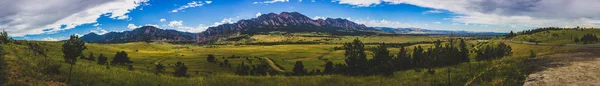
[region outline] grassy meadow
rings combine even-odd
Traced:
[[[337,63],[344,63],[344,50],[334,50],[334,46],[339,48],[342,44],[289,44],[265,46],[257,45],[207,45],[173,44],[157,42],[150,43],[142,42],[115,44],[100,44],[88,43],[83,55],[87,56],[92,52],[97,59],[99,54],[106,55],[110,62],[117,51],[126,51],[133,63],[134,70],[130,70],[124,65],[99,65],[94,61],[79,59],[73,70],[70,82],[65,84],[70,66],[63,61],[61,48],[62,42],[50,42],[28,41],[34,43],[39,43],[47,52],[48,57],[37,55],[30,51],[26,43],[13,43],[5,44],[2,48],[6,51],[5,60],[9,68],[5,70],[9,75],[7,85],[81,85],[104,86],[154,86],[158,85],[165,86],[218,86],[222,85],[229,86],[233,85],[288,86],[311,86],[315,85],[324,86],[343,86],[366,85],[389,86],[407,85],[411,86],[434,85],[445,85],[462,86],[466,84],[475,86],[488,85],[521,85],[525,79],[522,64],[532,50],[541,55],[567,51],[575,48],[560,46],[543,46],[508,43],[513,49],[513,55],[489,62],[474,61],[475,53],[471,53],[472,62],[455,65],[435,68],[436,74],[428,74],[422,69],[415,69],[395,72],[393,76],[355,76],[333,75],[298,76],[285,76],[281,75],[265,76],[239,76],[234,74],[237,65],[243,61],[248,62],[246,58],[229,58],[232,68],[221,67],[217,64],[206,61],[207,55],[213,54],[221,61],[232,55],[246,57],[258,65],[265,58],[269,58],[286,72],[290,72],[296,61],[302,61],[306,69],[323,69],[325,62],[330,61]],[[446,38],[444,37],[434,37],[430,39],[419,37],[393,37],[389,36],[375,37],[358,38],[366,43],[381,42],[398,42],[396,43],[423,41]],[[174,65],[177,61],[183,61],[188,68],[187,73],[191,76],[181,78],[172,76]],[[45,74],[42,63],[60,64],[60,74]],[[154,74],[154,63],[165,63],[166,71],[158,75]],[[471,50],[481,46],[497,43],[479,43],[475,41],[467,41]],[[410,53],[414,46],[432,47],[432,44],[419,44],[406,47]],[[347,37],[333,42],[341,43],[349,41],[355,37]],[[399,48],[389,47],[390,53],[395,55],[399,52]],[[372,51],[366,51],[368,58],[372,58]],[[375,47],[377,45],[366,45],[366,48]],[[263,40],[272,38],[259,38]]]
[[[577,30],[571,29],[568,29],[564,30],[552,30],[540,32],[528,35],[519,35],[515,37],[512,38],[512,40],[519,41],[528,41],[531,39],[532,39],[541,43],[560,44],[573,44],[574,42],[574,38],[580,38],[584,35],[587,34],[591,34],[600,35],[600,29],[583,29]]]

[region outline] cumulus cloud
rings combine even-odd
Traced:
[[[326,19],[328,17],[316,16],[311,19],[317,20],[320,19]]]
[[[172,27],[176,27],[183,26],[183,21],[179,20],[181,21],[173,21],[169,22],[168,26]]]
[[[542,27],[549,27],[547,26],[560,27],[587,26],[596,26],[600,25],[600,10],[597,10],[600,6],[596,4],[600,2],[599,0],[338,0],[338,3],[354,5],[361,7],[371,6],[383,3],[394,4],[409,4],[428,8],[446,10],[453,13],[459,14],[461,15],[450,18],[453,22],[468,23],[486,24],[511,26],[512,25]]]
[[[259,12],[254,16],[258,17],[263,14],[260,12]]]
[[[0,29],[6,30],[12,36],[23,36],[29,34],[38,34],[70,29],[83,24],[89,24],[96,23],[98,18],[104,14],[110,18],[117,19],[127,19],[131,18],[127,14],[141,4],[146,2],[149,0],[77,0],[50,0],[52,1],[44,0],[9,0],[7,1],[2,1],[0,9]]]
[[[396,21],[391,21],[383,19],[381,20],[355,20],[347,19],[349,20],[355,22],[359,24],[363,24],[370,27],[388,27],[397,28],[412,27],[416,27],[408,23],[404,23]]]
[[[90,32],[95,33],[101,35],[108,33],[108,31],[98,27],[98,28],[90,30]]]
[[[253,2],[253,4],[268,4],[280,2],[289,2],[289,0],[265,0],[267,1],[257,2]]]
[[[360,7],[368,7],[374,5],[380,4],[381,2],[381,0],[337,0],[337,2],[341,4],[345,4],[354,5]]]
[[[140,27],[142,26],[136,26],[135,24],[131,24],[131,23],[127,25],[127,28],[131,29],[135,29]]]
[[[194,1],[190,2],[183,6],[180,6],[180,7],[173,10],[170,12],[178,12],[188,8],[192,8],[202,6],[205,4],[209,4],[213,2],[211,1],[207,1],[204,3],[201,1]]]
[[[224,19],[218,22],[216,22],[211,25],[200,24],[197,26],[187,26],[182,23],[184,22],[180,20],[178,21],[172,21],[167,25],[171,28],[178,31],[189,32],[193,32],[195,33],[204,31],[210,27],[212,27],[224,24],[234,23],[233,20],[233,18],[224,18]]]
[[[443,11],[437,10],[428,10],[430,11],[426,11],[421,14],[436,14],[443,13]]]
[[[69,38],[65,37],[55,37],[57,38],[49,37],[45,37],[47,38],[43,38],[42,41],[57,41],[66,40]]]
[[[162,18],[158,21],[162,22],[166,22],[166,19]]]

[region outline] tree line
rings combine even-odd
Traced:
[[[297,61],[291,73],[278,73],[265,64],[251,65],[247,65],[242,62],[237,68],[236,74],[241,75],[265,75],[269,74],[300,75],[311,75],[334,74],[340,74],[354,76],[378,75],[391,76],[396,71],[412,69],[427,69],[427,73],[436,73],[432,68],[459,64],[465,62],[470,62],[469,56],[470,52],[464,40],[460,39],[457,45],[455,40],[451,39],[447,43],[443,44],[440,40],[435,41],[433,47],[427,48],[426,49],[421,46],[417,46],[413,48],[412,53],[409,53],[405,47],[400,47],[400,52],[396,55],[391,55],[386,46],[386,44],[382,44],[373,50],[374,55],[372,59],[367,59],[367,56],[364,44],[360,40],[356,39],[352,42],[346,43],[342,47],[345,51],[345,64],[341,63],[334,63],[330,61],[326,63],[323,71],[317,69],[309,71],[310,70],[305,69],[301,61]],[[477,55],[475,60],[482,61],[496,59],[511,55],[512,48],[508,45],[504,43],[500,43],[496,45],[488,45],[481,49],[476,51]]]
[[[596,35],[594,34],[585,34],[583,37],[579,38],[577,37],[573,38],[575,43],[579,43],[581,42],[585,44],[595,43],[598,42],[598,39]]]

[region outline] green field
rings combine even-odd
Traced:
[[[514,55],[490,62],[480,62],[476,61],[438,68],[434,68],[437,72],[433,74],[429,74],[420,69],[397,71],[392,77],[376,76],[355,76],[333,75],[301,76],[284,76],[280,75],[270,76],[239,76],[234,74],[235,66],[246,60],[242,58],[227,59],[232,63],[232,68],[221,67],[217,64],[206,62],[207,54],[214,54],[219,60],[230,55],[256,57],[263,57],[272,59],[274,63],[281,66],[285,72],[290,72],[294,65],[294,61],[303,61],[305,68],[310,70],[315,69],[323,69],[325,62],[344,63],[344,50],[334,50],[333,47],[339,47],[339,44],[290,44],[266,46],[252,45],[197,45],[161,43],[157,42],[151,43],[140,42],[117,44],[86,44],[88,49],[83,51],[86,56],[93,52],[96,57],[102,53],[111,60],[117,51],[126,51],[133,62],[134,70],[129,70],[123,65],[111,65],[109,69],[103,65],[99,65],[94,62],[80,59],[74,68],[71,83],[64,83],[67,77],[69,65],[63,62],[61,47],[62,42],[32,42],[41,44],[43,48],[48,49],[48,61],[44,60],[43,56],[35,56],[24,43],[12,43],[2,46],[6,52],[5,59],[9,68],[5,70],[9,74],[8,85],[93,85],[97,86],[116,85],[126,86],[133,85],[164,85],[171,86],[194,85],[204,85],[208,86],[223,85],[290,85],[294,86],[317,85],[431,85],[464,85],[468,83],[472,85],[521,85],[524,78],[521,64],[528,55],[530,50],[534,50],[540,55],[567,51],[574,48],[555,46],[539,46],[509,43],[513,48]],[[188,66],[188,73],[190,77],[182,78],[172,77],[173,64],[180,60]],[[46,74],[42,72],[40,63],[49,62],[55,64],[63,64],[60,68],[61,74]],[[157,62],[167,65],[166,71],[159,75],[154,75],[154,64]],[[392,39],[402,43],[403,37],[371,37],[375,39],[379,38]],[[478,43],[474,41],[468,41],[469,45],[485,45],[488,43]],[[398,48],[388,48],[393,55],[398,53]],[[250,58],[255,64],[259,64],[261,58]],[[431,44],[419,44],[420,46],[431,47]],[[368,57],[372,58],[372,52],[367,50]],[[468,70],[470,63],[473,75]],[[408,47],[409,52],[416,45]],[[367,49],[376,45],[367,45]],[[450,81],[447,79],[450,74]],[[409,41],[413,39],[403,39]],[[378,40],[368,40],[367,42]],[[448,69],[452,72],[447,73]]]
[[[573,44],[574,42],[574,38],[580,38],[584,35],[587,34],[591,34],[600,35],[600,29],[587,29],[577,30],[571,29],[568,29],[564,30],[552,30],[540,32],[528,35],[519,35],[515,37],[512,38],[512,40],[517,41],[526,41],[533,40],[538,41],[541,43],[560,44]]]

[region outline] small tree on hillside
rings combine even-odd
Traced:
[[[216,57],[213,56],[215,55],[209,54],[207,58],[208,63],[209,62],[213,62],[212,63],[216,62]]]
[[[306,73],[306,70],[305,70],[303,65],[301,61],[296,61],[296,63],[293,69],[294,74],[297,75],[302,75]]]
[[[98,59],[97,63],[103,65],[105,65],[107,62],[108,58],[103,55],[104,54],[100,54],[98,58]]]
[[[183,77],[187,76],[187,72],[186,74],[188,68],[187,67],[183,62],[179,61],[175,64],[174,73],[173,72],[174,76],[179,77]]]
[[[87,60],[91,61],[95,61],[96,58],[95,57],[93,54],[93,53],[90,52],[89,57],[88,55]]]
[[[75,35],[71,35],[70,39],[65,42],[62,46],[63,47],[62,49],[64,56],[65,62],[69,63],[71,66],[70,68],[68,77],[67,82],[69,82],[73,67],[73,64],[74,66],[77,60],[77,57],[81,55],[82,51],[86,49],[85,43],[77,36]]]
[[[114,57],[112,62],[110,63],[115,64],[125,64],[134,63],[130,60],[129,59],[128,54],[124,51],[120,51],[122,52],[118,52],[114,55],[116,56]]]
[[[385,46],[385,44],[382,44],[377,47],[378,48],[374,51],[374,55],[372,61],[371,59],[369,63],[370,67],[369,66],[370,71],[368,73],[374,74],[375,73],[380,73],[386,75],[392,75],[392,74],[394,70],[392,63],[393,56],[391,56],[389,52]]]
[[[5,44],[10,42],[10,38],[8,36],[7,32],[3,30],[4,31],[0,32],[0,43]]]
[[[164,71],[165,70],[165,66],[163,64],[159,63],[158,62],[155,66],[155,74],[158,75]]]
[[[333,62],[329,61],[325,64],[325,67],[323,71],[324,74],[332,74],[334,71],[334,66]]]

